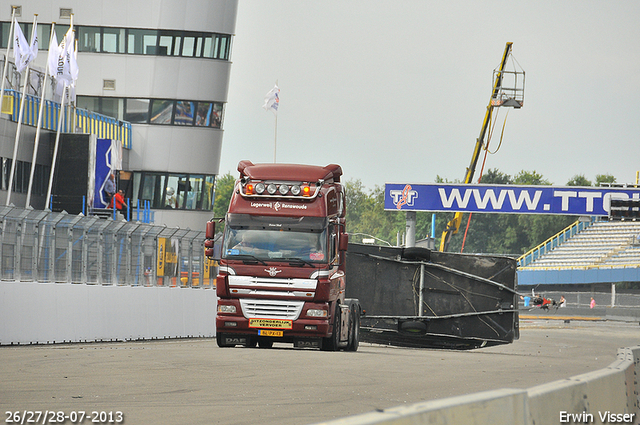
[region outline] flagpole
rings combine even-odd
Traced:
[[[52,185],[55,169],[58,151],[59,141],[62,124],[62,120],[64,112],[64,100],[66,96],[65,93],[67,88],[67,84],[65,82],[62,94],[61,105],[58,120],[58,126],[56,134],[55,144],[54,149],[49,181],[47,194],[46,199],[46,204],[48,204],[51,211],[53,206],[50,203],[50,199],[52,190]]]
[[[39,142],[45,98],[48,76],[50,71],[49,66],[49,59],[47,56],[47,62],[45,68],[45,73],[41,96],[35,139],[31,170],[25,207],[30,207],[30,202],[35,168],[39,143]],[[55,22],[52,22],[50,40],[53,38]],[[45,206],[47,201],[45,199]]]
[[[274,144],[274,163],[276,163],[276,155],[277,137],[277,126],[278,118],[276,113],[275,120],[275,125]]]
[[[12,192],[15,169],[16,168],[19,139],[21,131],[22,121],[24,109],[24,105],[26,96],[26,89],[29,81],[30,63],[28,63],[26,68],[20,106],[14,145],[13,157],[11,166],[6,203],[6,207],[10,205],[10,200]],[[37,15],[34,15],[34,25],[33,23],[32,31],[36,29],[37,19]]]
[[[277,111],[276,109],[275,120],[274,140],[274,163],[276,163],[276,157],[277,139],[277,128],[278,116]],[[278,88],[278,81],[277,79],[275,84]]]
[[[8,68],[9,57],[11,45],[11,41],[13,36],[13,31],[15,23],[15,16],[16,6],[12,6],[12,15],[10,28],[7,46],[7,52],[5,56],[4,67],[2,77],[2,81],[0,91],[0,114],[2,113],[2,109],[6,76]]]

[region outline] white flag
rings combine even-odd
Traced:
[[[58,48],[58,55],[56,67],[55,77],[58,82],[58,86],[65,84],[69,86],[73,86],[78,76],[78,68],[76,59],[75,42],[74,34],[72,28],[70,28],[63,38]]]
[[[35,60],[38,54],[39,44],[37,34],[37,22],[34,22],[34,25],[32,31],[32,35],[30,45],[29,47],[30,51],[30,61],[31,61]]]
[[[51,77],[56,77],[57,73],[58,63],[58,59],[60,55],[59,50],[56,33],[53,30],[52,35],[50,42],[48,53],[48,68],[49,68],[48,72]]]
[[[18,73],[22,72],[26,68],[30,61],[31,52],[20,26],[16,19],[14,25],[13,52],[13,56],[15,59],[15,63]]]
[[[276,84],[273,89],[269,91],[265,97],[265,102],[263,106],[264,110],[272,110],[273,113],[277,115],[279,104],[279,94],[280,90]]]

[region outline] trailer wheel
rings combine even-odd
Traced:
[[[345,350],[356,352],[359,346],[360,320],[360,306],[358,300],[349,300],[350,318],[350,322],[349,341],[348,345]]]
[[[322,345],[321,350],[326,351],[338,351],[339,349],[341,321],[340,307],[338,302],[334,314],[334,320],[333,333],[331,337],[325,338],[322,339]]]

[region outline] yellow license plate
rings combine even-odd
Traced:
[[[254,319],[249,319],[249,328],[261,328],[282,329],[292,329],[292,320],[276,319]]]
[[[258,336],[277,337],[283,337],[283,331],[277,330],[271,330],[262,329],[258,330]]]

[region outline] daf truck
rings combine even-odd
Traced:
[[[216,289],[218,298],[216,321],[217,344],[221,347],[244,346],[270,348],[276,342],[292,343],[299,348],[317,348],[330,351],[357,351],[359,343],[360,317],[362,311],[358,299],[346,299],[346,252],[349,239],[345,229],[345,193],[340,181],[342,170],[339,165],[318,166],[295,164],[254,164],[249,161],[241,161],[238,166],[239,172],[224,221]],[[205,255],[212,259],[217,220],[213,219],[206,223]]]

